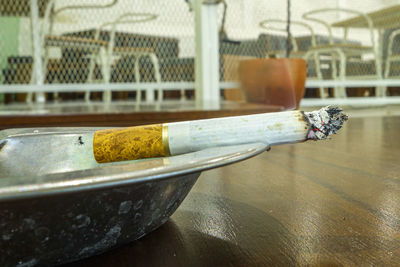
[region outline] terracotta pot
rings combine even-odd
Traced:
[[[305,91],[306,71],[306,61],[298,58],[273,58],[269,59],[254,59],[241,61],[239,67],[239,77],[246,96],[246,100],[249,102],[283,106],[286,109],[291,109],[298,108],[301,99],[304,95]]]

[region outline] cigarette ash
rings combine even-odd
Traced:
[[[344,122],[348,120],[348,116],[342,112],[342,109],[336,106],[328,106],[319,110],[310,112],[305,112],[304,114],[311,126],[311,129],[307,135],[307,139],[320,140],[328,139],[330,135],[335,134],[342,126]]]

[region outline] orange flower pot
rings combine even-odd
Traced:
[[[302,98],[305,92],[306,70],[306,61],[299,58],[272,58],[268,59],[254,59],[241,61],[239,67],[239,78],[241,82],[242,88],[245,94],[247,102],[259,103],[282,106],[286,109],[297,109]]]

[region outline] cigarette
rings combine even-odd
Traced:
[[[296,111],[279,112],[209,119],[148,125],[123,128],[115,128],[95,131],[93,141],[93,153],[97,162],[102,163],[177,155],[201,150],[212,147],[234,145],[250,143],[266,143],[271,146],[283,144],[300,142],[308,140],[325,140],[337,132],[348,118],[338,106],[328,106],[318,110],[310,112]]]

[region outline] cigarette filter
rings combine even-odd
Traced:
[[[200,150],[211,147],[233,145],[258,142],[267,143],[272,146],[282,144],[299,142],[307,140],[322,140],[337,132],[348,118],[339,107],[329,106],[313,112],[290,111],[219,118],[149,125],[101,130],[95,132],[93,142],[93,150],[96,161],[101,163],[176,155]]]

